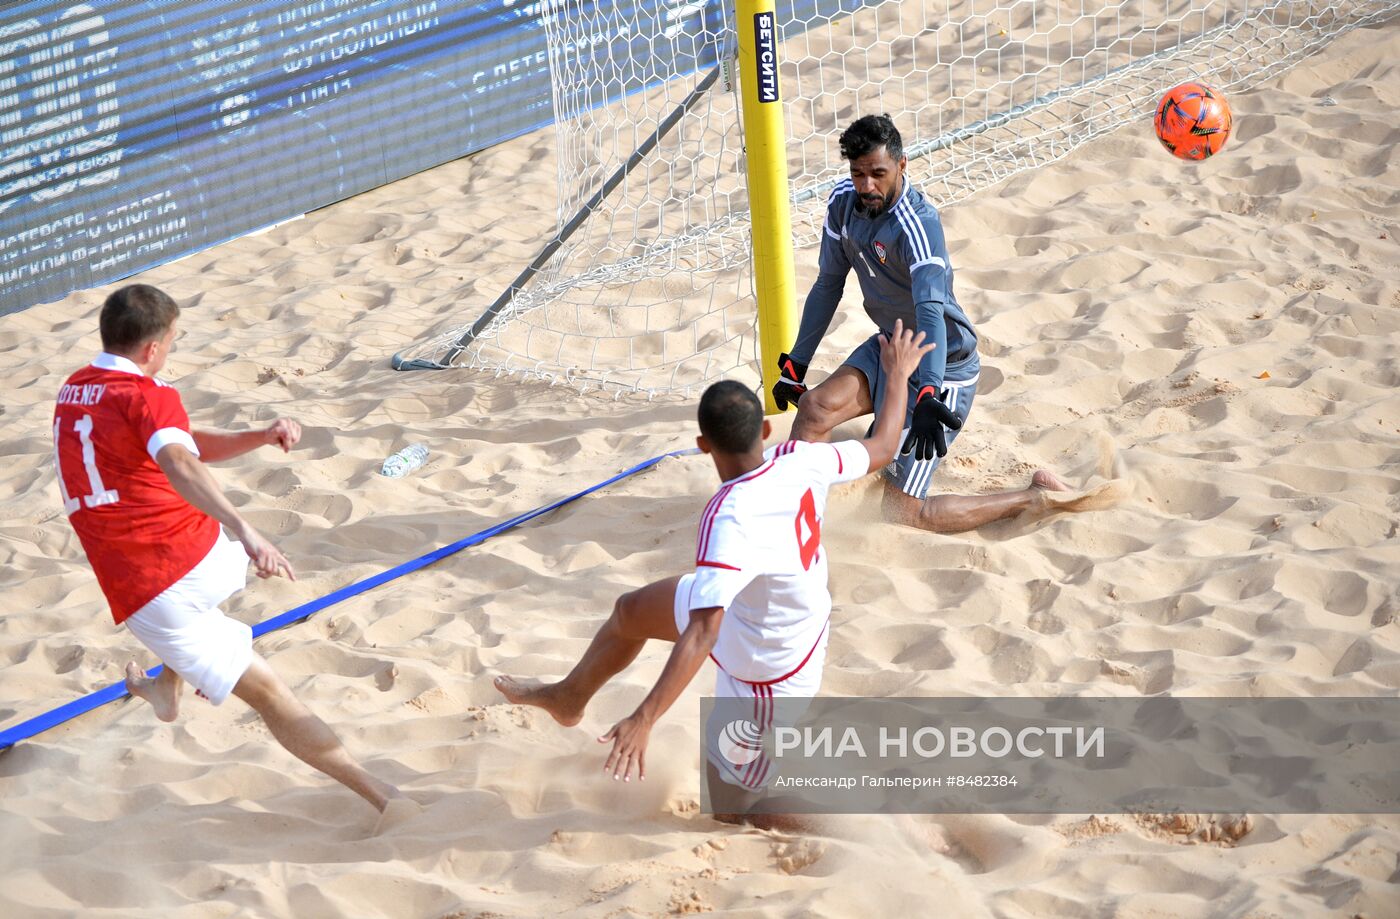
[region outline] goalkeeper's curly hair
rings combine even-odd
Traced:
[[[890,158],[897,163],[904,153],[901,135],[888,114],[862,116],[851,124],[839,137],[839,146],[842,157],[849,161],[857,159],[881,147],[885,148]]]

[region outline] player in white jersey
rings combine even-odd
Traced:
[[[707,388],[699,406],[699,448],[710,456],[723,483],[700,519],[695,572],[661,580],[622,596],[576,667],[559,683],[537,684],[499,675],[494,684],[512,702],[542,707],[564,726],[576,726],[593,694],[634,660],[649,638],[676,643],[658,681],[636,710],[598,738],[613,745],[603,768],[616,779],[644,778],[646,749],[651,728],[694,677],[708,656],[718,665],[715,695],[753,699],[755,719],[762,728],[775,696],[811,697],[819,690],[832,609],[821,530],[828,488],[886,466],[893,458],[903,432],[907,386],[887,386],[877,421],[868,439],[831,444],[789,441],[764,451],[763,440],[772,430],[752,389],[727,380]],[[880,342],[880,361],[889,379],[904,382],[933,347],[897,322],[892,335]],[[762,763],[738,770],[713,752],[709,759],[723,780],[755,789],[763,786]]]

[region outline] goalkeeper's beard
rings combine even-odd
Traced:
[[[889,210],[902,188],[902,177],[901,182],[885,196],[872,203],[863,196],[858,197],[857,210],[864,216],[871,218],[877,217]]]

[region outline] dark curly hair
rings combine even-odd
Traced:
[[[851,124],[840,136],[839,143],[842,157],[849,161],[862,157],[883,146],[894,161],[898,162],[904,154],[901,136],[888,114],[862,116]]]

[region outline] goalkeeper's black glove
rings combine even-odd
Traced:
[[[774,384],[772,391],[775,402],[780,410],[786,410],[789,404],[797,405],[802,395],[806,393],[807,388],[802,382],[807,370],[807,364],[798,362],[786,353],[782,353],[778,360],[781,375],[779,381]]]
[[[960,430],[962,422],[942,401],[939,393],[933,386],[925,386],[917,397],[910,429],[901,452],[906,455],[913,451],[917,460],[930,460],[936,455],[941,458],[947,454],[947,442],[944,429]]]

